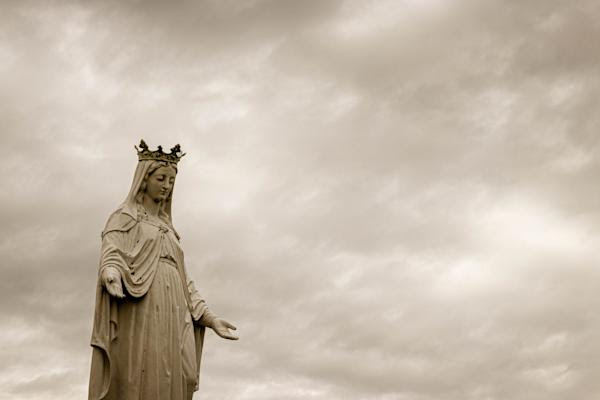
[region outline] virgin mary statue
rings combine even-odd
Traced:
[[[195,288],[186,271],[180,238],[173,226],[171,212],[173,191],[178,162],[183,155],[178,144],[168,153],[163,152],[160,145],[156,151],[150,151],[143,139],[138,150],[138,162],[129,194],[124,201],[110,216],[102,233],[102,242],[91,345],[93,349],[89,387],[89,400],[189,400],[198,388],[200,363],[205,327],[211,328],[220,336],[227,339],[238,339],[228,329],[236,329],[232,324],[213,314]]]

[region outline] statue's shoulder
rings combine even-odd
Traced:
[[[119,208],[110,215],[107,221],[104,229],[101,236],[103,236],[109,232],[114,231],[119,231],[126,232],[136,225],[137,220],[133,218],[130,214],[123,212],[123,208]]]

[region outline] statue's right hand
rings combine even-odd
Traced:
[[[116,268],[112,267],[106,267],[102,272],[101,278],[104,285],[109,294],[117,298],[124,298],[125,296],[123,292],[121,280],[121,274]]]

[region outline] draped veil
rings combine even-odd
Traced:
[[[134,175],[130,190],[125,200],[119,207],[122,213],[130,215],[134,220],[138,220],[137,211],[137,197],[143,182],[147,177],[147,175],[152,166],[158,163],[162,166],[165,165],[165,166],[170,164],[164,161],[147,160],[143,160],[138,162]],[[171,208],[172,204],[172,198],[174,189],[174,185],[167,199],[162,202],[159,212],[159,217],[167,220],[173,229]]]

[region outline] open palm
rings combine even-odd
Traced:
[[[218,317],[213,320],[211,328],[215,331],[216,334],[223,338],[231,340],[237,340],[240,338],[231,332],[230,333],[230,329],[234,330],[238,329],[234,325],[223,319]]]

